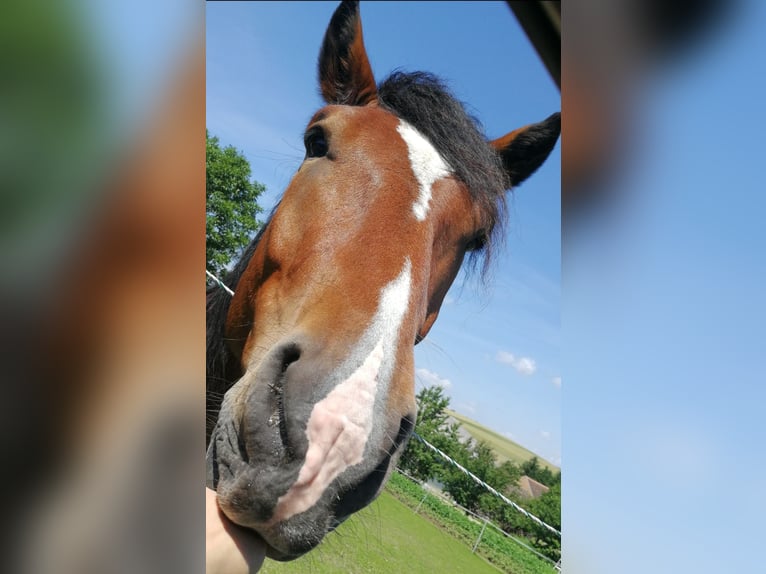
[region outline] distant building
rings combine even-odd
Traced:
[[[525,475],[519,479],[519,480],[516,486],[510,488],[522,497],[528,499],[534,499],[549,491],[549,487]]]

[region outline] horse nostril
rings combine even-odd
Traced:
[[[300,357],[301,352],[297,344],[290,344],[283,349],[283,354],[280,372],[283,375],[291,364],[297,361]]]
[[[269,387],[273,394],[273,399],[274,411],[268,421],[268,426],[273,426],[278,425],[279,435],[285,454],[289,460],[293,457],[293,449],[289,440],[285,400],[285,384],[287,376],[286,372],[290,365],[299,360],[301,353],[299,346],[293,343],[285,346],[281,351],[281,357],[277,354],[278,366],[279,372],[269,384]]]

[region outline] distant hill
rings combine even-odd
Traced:
[[[466,433],[476,441],[482,441],[488,444],[496,455],[499,463],[509,460],[519,465],[536,456],[542,466],[547,467],[555,473],[561,469],[535,453],[525,448],[504,436],[459,413],[445,408],[445,412],[460,424],[464,437]]]

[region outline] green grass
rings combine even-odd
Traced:
[[[446,410],[447,414],[455,418],[466,431],[477,441],[482,441],[488,444],[495,453],[499,463],[509,460],[520,465],[536,455],[542,466],[547,467],[556,474],[560,469],[556,466],[542,458],[538,455],[494,431],[459,413],[450,410]]]
[[[417,509],[419,514],[436,524],[443,530],[468,547],[473,547],[481,531],[482,526],[481,522],[469,518],[460,510],[442,501],[432,494],[424,498],[425,491],[417,484],[397,473],[391,477],[386,489],[410,508]],[[515,574],[551,574],[555,572],[550,562],[541,559],[528,549],[509,539],[495,529],[488,526],[485,530],[477,549],[477,553],[504,572]],[[524,541],[527,545],[531,545],[531,541]]]
[[[261,572],[265,574],[294,573],[321,574],[343,574],[393,573],[404,572],[416,574],[448,573],[497,574],[498,570],[479,557],[471,553],[470,547],[460,543],[428,521],[418,515],[387,492],[383,492],[375,503],[350,518],[334,533],[329,534],[320,546],[303,557],[291,562],[283,563],[266,560]]]
[[[430,574],[437,573],[498,574],[498,570],[510,574],[555,574],[553,566],[491,528],[485,530],[476,554],[470,552],[481,530],[481,523],[469,519],[460,511],[430,495],[419,506],[424,494],[423,488],[395,472],[384,491],[375,503],[353,516],[334,533],[329,534],[319,547],[297,561],[282,563],[267,560],[261,572],[265,574],[295,573],[316,574],[348,573],[353,574],[384,574],[401,572]]]

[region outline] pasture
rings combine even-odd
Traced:
[[[395,472],[381,496],[369,507],[354,515],[335,532],[330,534],[316,550],[293,562],[279,563],[267,560],[262,571],[267,574],[296,573],[304,574],[357,573],[361,574],[402,572],[430,574],[434,572],[465,573],[554,574],[553,566],[491,528],[486,528],[475,555],[470,552],[481,531],[481,523],[468,517],[461,511],[431,495],[424,498],[425,493],[421,487]]]
[[[269,560],[265,562],[261,572],[265,574],[294,573],[319,574],[336,574],[340,572],[352,574],[388,573],[401,572],[431,574],[435,572],[490,574],[497,574],[498,570],[479,557],[471,553],[471,549],[453,538],[413,511],[386,491],[373,504],[348,519],[335,533],[331,533],[317,549],[292,562],[280,563]]]
[[[508,460],[520,465],[535,456],[537,456],[541,466],[549,468],[554,473],[559,472],[560,468],[542,458],[538,455],[509,439],[465,416],[452,410],[446,409],[447,414],[454,418],[476,441],[482,441],[488,444],[497,456],[498,464]]]

